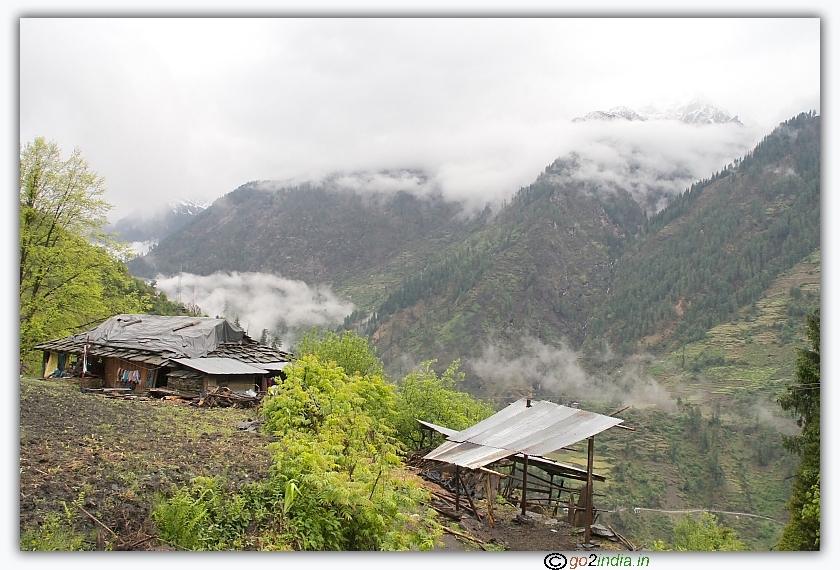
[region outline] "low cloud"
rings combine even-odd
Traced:
[[[558,182],[582,183],[593,192],[614,192],[620,188],[627,191],[650,215],[661,210],[674,195],[681,193],[693,183],[718,171],[750,150],[762,133],[738,124],[711,124],[693,125],[674,120],[638,121],[594,121],[578,122],[556,121],[538,125],[505,125],[507,133],[484,133],[460,134],[431,148],[419,148],[399,156],[379,155],[379,164],[371,169],[371,161],[337,163],[303,173],[291,179],[264,183],[265,188],[272,189],[306,183],[371,195],[404,191],[422,198],[439,195],[448,200],[461,203],[468,213],[482,209],[489,203],[495,211],[520,188],[534,182],[543,171],[558,158],[567,166],[562,169],[548,168]],[[340,170],[349,164],[357,170]]]
[[[403,191],[420,196],[424,196],[436,192],[436,188],[422,172],[401,170],[397,171],[367,172],[337,175],[328,180],[328,184],[339,189],[344,189],[359,193],[394,193]]]
[[[498,343],[488,345],[479,358],[467,360],[465,364],[478,376],[488,383],[524,391],[532,389],[545,391],[570,400],[579,400],[609,403],[616,406],[633,405],[641,406],[654,405],[669,411],[676,410],[676,403],[667,390],[643,372],[649,357],[642,355],[629,358],[617,373],[608,377],[599,377],[588,374],[579,364],[579,354],[562,343],[559,347],[549,346],[532,337],[524,337],[522,341],[522,348],[515,355],[509,346]]]
[[[595,193],[614,192],[618,189],[626,190],[650,215],[666,207],[669,199],[702,178],[707,178],[751,149],[756,133],[738,124],[693,125],[674,120],[646,121],[618,121],[577,123],[569,130],[568,151],[559,157],[564,166],[551,172],[558,182],[583,183]]]
[[[208,316],[223,316],[231,320],[238,317],[240,324],[252,338],[258,339],[263,329],[271,331],[286,331],[280,336],[284,347],[290,347],[299,332],[314,327],[332,327],[341,323],[355,308],[353,304],[337,297],[327,286],[310,287],[302,281],[291,280],[265,273],[230,273],[219,272],[206,276],[184,273],[174,276],[157,276],[157,288],[174,301],[180,295],[181,302],[197,304]]]
[[[793,418],[789,416],[782,416],[779,407],[771,407],[762,403],[756,402],[752,407],[751,411],[755,416],[757,422],[769,427],[782,434],[790,436],[801,434],[801,429]]]

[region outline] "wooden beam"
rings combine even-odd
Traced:
[[[593,490],[593,481],[592,477],[594,460],[594,436],[590,436],[588,440],[587,481],[586,488],[586,497],[585,506],[586,510],[584,514],[585,528],[585,543],[589,543],[591,538],[591,526],[592,522],[591,517],[593,502],[592,494]]]
[[[622,412],[630,408],[631,406],[629,405],[627,406],[625,406],[625,407],[615,411],[608,415],[608,417],[613,417]]]
[[[470,506],[472,510],[479,522],[482,522],[482,518],[479,512],[476,508],[472,499],[471,495],[465,484],[465,493]]]
[[[456,499],[455,504],[455,510],[458,511],[460,507],[460,469],[458,465],[456,465],[455,470]]]
[[[526,453],[524,456],[523,472],[522,485],[521,509],[521,513],[524,517],[526,510],[526,501],[527,485],[528,465],[528,461],[529,457]]]
[[[485,552],[487,549],[485,545],[486,543],[476,538],[466,534],[455,531],[445,526],[441,525],[443,531],[465,539],[477,543]]]
[[[481,466],[478,470],[485,473],[495,475],[500,477],[501,478],[505,478],[509,477],[505,474],[492,470],[482,467]]]

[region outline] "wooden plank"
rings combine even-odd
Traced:
[[[445,526],[440,527],[446,532],[463,538],[477,543],[482,549],[486,551],[488,549],[484,546],[486,543],[476,538],[457,531],[452,530]]]
[[[585,531],[584,535],[586,544],[590,543],[591,534],[592,514],[593,500],[592,502],[593,482],[592,476],[594,460],[594,436],[588,437],[588,449],[587,470],[586,499],[585,506],[586,510],[584,515]]]

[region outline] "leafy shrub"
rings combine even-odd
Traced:
[[[295,347],[295,351],[298,357],[309,355],[315,355],[323,362],[333,361],[340,366],[349,374],[357,373],[363,376],[383,376],[383,366],[381,361],[376,355],[373,348],[369,345],[368,340],[352,331],[343,331],[341,335],[330,331],[318,331],[316,327],[309,332],[304,334]]]
[[[188,486],[180,487],[169,500],[160,500],[153,509],[152,517],[162,538],[166,541],[189,550],[234,550],[243,548],[246,544],[245,531],[251,516],[242,495],[234,493],[227,493],[223,486],[223,481],[218,478],[199,477],[192,480]]]
[[[420,502],[427,494],[414,484],[402,467],[399,442],[393,438],[389,417],[384,411],[393,409],[393,393],[390,386],[379,376],[349,376],[334,362],[322,363],[314,354],[303,357],[285,369],[287,380],[280,386],[272,388],[264,403],[266,428],[279,439],[270,445],[274,453],[273,480],[284,489],[284,516],[296,550],[381,550],[430,549],[439,531],[432,520],[430,511],[421,509]]]
[[[669,548],[661,541],[656,541],[653,546],[653,550],[700,551],[744,551],[748,549],[744,543],[739,540],[733,529],[719,525],[717,517],[709,512],[703,512],[697,520],[690,516],[685,517],[674,526],[674,542],[673,549]]]
[[[408,374],[403,380],[397,394],[395,424],[399,440],[409,449],[415,449],[421,445],[422,438],[417,419],[423,420],[455,430],[462,430],[492,415],[495,411],[490,406],[466,393],[457,390],[457,385],[464,380],[464,373],[458,371],[459,361],[455,360],[440,377],[430,368],[434,361],[424,362],[419,371]]]
[[[262,407],[266,430],[276,438],[270,445],[274,462],[268,480],[249,484],[234,492],[226,492],[221,479],[198,478],[155,507],[152,515],[163,539],[193,551],[253,548],[264,550],[430,550],[441,533],[431,510],[420,506],[429,496],[402,466],[402,445],[394,436],[395,387],[373,371],[381,370],[381,364],[359,338],[347,333],[341,339],[331,333],[319,339],[312,336],[304,345],[306,353],[285,369],[286,380],[269,390]],[[340,362],[352,367],[358,364],[369,373],[348,375]]]

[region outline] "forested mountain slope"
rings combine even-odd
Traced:
[[[188,225],[162,242],[146,256],[134,259],[130,267],[135,274],[146,277],[183,271],[199,274],[210,274],[217,271],[258,271],[317,284],[330,283],[338,289],[355,277],[379,273],[390,263],[405,263],[429,255],[447,244],[462,240],[476,224],[484,225],[482,214],[467,221],[459,205],[436,196],[422,199],[403,191],[389,195],[371,192],[363,194],[332,188],[328,184],[282,187],[269,183],[253,182],[245,184],[218,200]]]
[[[685,342],[701,338],[708,329],[734,315],[738,308],[755,303],[774,279],[782,272],[790,268],[820,246],[820,117],[803,114],[780,126],[745,157],[707,180],[698,182],[647,223],[642,233],[618,260],[610,294],[593,316],[592,332],[595,337],[603,336],[626,351],[674,342]]]
[[[331,284],[335,292],[352,299],[358,310],[344,324],[370,335],[387,364],[407,354],[414,360],[437,358],[441,367],[454,359],[475,356],[490,342],[500,339],[514,345],[526,336],[554,346],[563,340],[576,350],[601,351],[605,341],[617,352],[666,351],[702,337],[707,330],[759,300],[772,281],[819,247],[820,185],[820,116],[805,112],[779,126],[751,152],[708,179],[697,182],[650,219],[626,189],[587,181],[574,153],[554,162],[530,185],[520,189],[495,216],[488,210],[469,216],[458,205],[439,196],[420,197],[405,191],[388,194],[339,190],[326,183],[288,188],[272,183],[248,183],[219,200],[149,254],[132,262],[132,272],[147,277],[184,271],[206,275],[219,271],[258,271],[306,281],[309,285]]]
[[[443,363],[455,358],[476,355],[485,343],[496,338],[518,343],[525,334],[552,343],[564,338],[578,345],[586,338],[589,316],[606,295],[612,279],[613,262],[620,253],[622,245],[645,219],[641,209],[625,191],[599,198],[566,181],[558,182],[555,172],[565,166],[559,161],[553,164],[532,184],[522,189],[489,225],[429,264],[423,272],[406,278],[401,288],[390,295],[367,324],[366,330],[376,341],[386,361],[397,357],[401,351],[407,351],[419,358],[437,358]]]
[[[819,247],[819,117],[803,114],[781,125],[749,154],[707,180],[699,181],[649,221],[627,192],[593,187],[563,174],[576,166],[573,159],[556,161],[531,185],[520,190],[492,224],[432,264],[423,273],[411,277],[379,307],[367,328],[387,360],[406,350],[421,358],[473,356],[489,341],[499,337],[514,343],[525,334],[553,344],[564,337],[572,346],[598,350],[605,340],[624,353],[657,347],[662,349],[702,337],[705,331],[759,299],[772,280]]]

